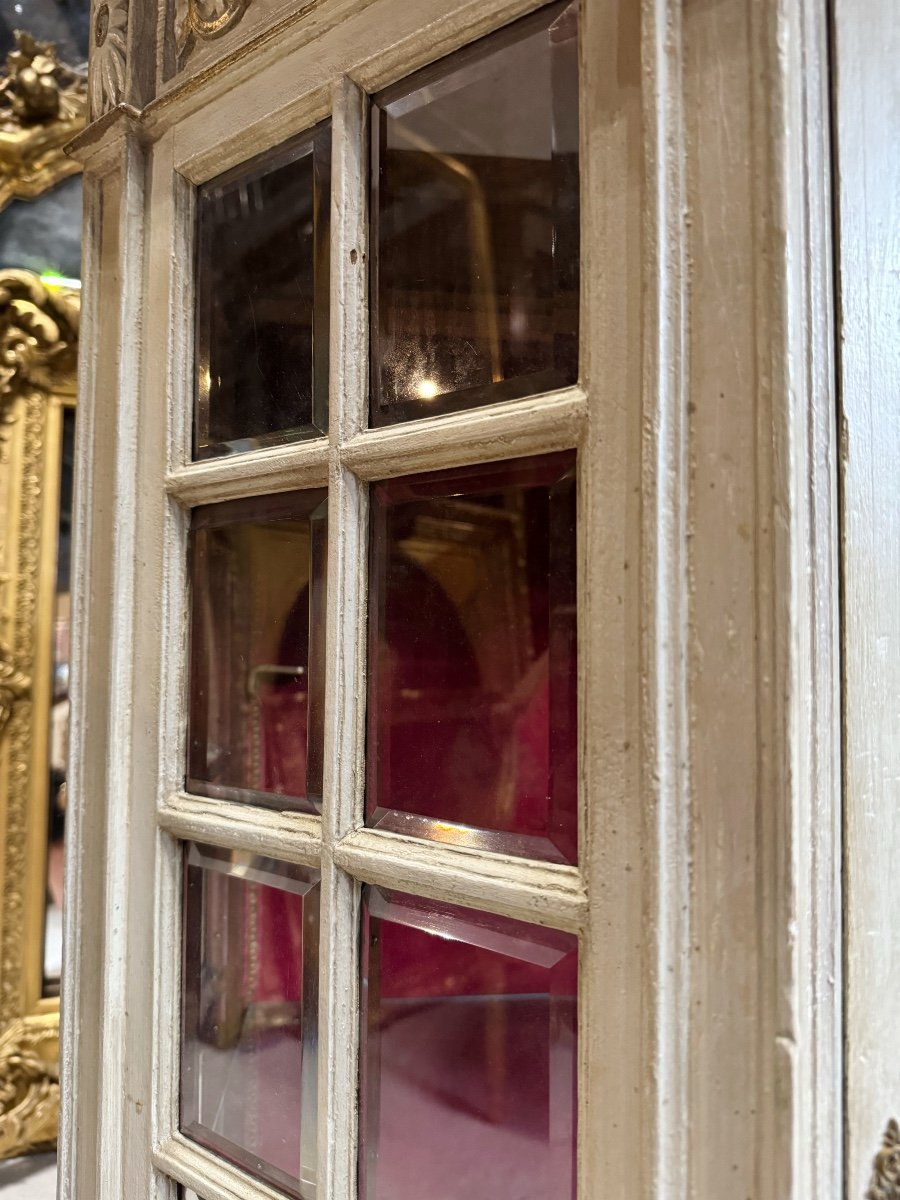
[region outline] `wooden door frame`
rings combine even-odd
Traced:
[[[594,897],[585,928],[595,1001],[586,1018],[593,1118],[582,1138],[581,1193],[680,1199],[738,1194],[797,1199],[841,1196],[840,777],[835,430],[827,16],[819,0],[582,1],[610,50],[583,63],[591,95],[611,113],[586,147],[585,167],[613,152],[640,184],[638,263],[622,252],[592,264],[590,287],[621,295],[621,315],[592,329],[594,370],[608,372],[610,403],[591,417],[586,437],[600,469],[589,479],[588,505],[607,515],[582,551],[591,582],[588,633],[600,646],[583,694],[585,769],[592,799],[589,862]],[[178,887],[149,779],[170,778],[183,731],[158,700],[167,687],[157,649],[179,626],[177,587],[159,593],[159,578],[183,579],[170,529],[177,505],[159,492],[145,464],[165,458],[167,371],[182,372],[190,287],[183,245],[166,243],[155,218],[166,192],[160,148],[189,113],[203,110],[221,134],[219,158],[240,157],[241,132],[216,116],[231,83],[277,69],[305,40],[306,8],[232,59],[154,100],[141,47],[153,45],[151,5],[117,2],[93,58],[93,121],[77,143],[87,186],[74,590],[73,711],[62,1060],[61,1195],[65,1200],[118,1200],[123,1195],[172,1199],[172,1185],[151,1169],[159,1134],[154,1100],[176,1067],[159,1049],[149,1012],[169,1013],[164,965],[176,952],[173,930],[153,940],[152,897]],[[407,1],[424,18],[417,55],[438,54],[487,29],[480,3],[457,3],[441,18],[430,0]],[[327,1200],[350,1200],[354,1189],[342,1127],[329,1129]],[[609,200],[607,238],[629,197],[597,177]],[[175,313],[171,331],[144,327],[149,302]],[[530,0],[509,0],[491,9],[490,24],[534,8]],[[302,101],[268,115],[288,133],[302,120]],[[357,70],[360,87],[386,72],[390,52]],[[110,28],[121,43],[121,69],[108,70]],[[170,203],[190,208],[192,187],[185,181]],[[168,414],[176,439],[185,437],[186,415]],[[352,189],[360,164],[345,163],[344,184]],[[416,43],[413,37],[393,53],[401,65]],[[373,0],[369,19],[392,0]]]

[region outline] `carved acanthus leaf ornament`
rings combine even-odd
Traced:
[[[123,101],[125,91],[128,18],[128,0],[102,0],[94,6],[92,25],[92,46],[89,75],[90,114],[94,120]]]
[[[5,74],[0,79],[0,210],[14,198],[32,199],[80,169],[79,165],[65,154],[64,146],[85,124],[88,80],[85,74],[60,62],[53,44],[39,41],[27,33],[16,32],[16,48],[8,55]]]

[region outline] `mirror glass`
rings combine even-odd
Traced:
[[[70,407],[64,410],[60,471],[60,499],[57,532],[56,581],[54,600],[49,748],[46,911],[44,945],[44,995],[58,995],[61,970],[63,883],[63,842],[66,802],[66,766],[69,736],[70,587],[74,436],[75,428],[75,409]]]

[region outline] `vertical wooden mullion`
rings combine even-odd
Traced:
[[[327,587],[327,649],[320,941],[318,1176],[318,1200],[352,1200],[356,1196],[359,956],[359,885],[334,863],[335,842],[361,823],[364,785],[365,638],[365,591],[367,527],[367,486],[340,464],[339,447],[365,427],[368,395],[366,96],[348,78],[337,81],[333,94],[330,392],[329,540]]]
[[[582,256],[580,366],[589,407],[587,429],[579,448],[578,573],[580,861],[590,904],[580,953],[578,1094],[578,1197],[583,1200],[596,1195],[642,1197],[651,1195],[643,1175],[647,1130],[643,1121],[649,1090],[645,1073],[646,1015],[644,1004],[644,893],[647,871],[639,774],[639,602],[641,391],[641,91],[641,6],[616,0],[593,0],[582,6],[580,31]],[[611,46],[616,46],[617,70],[609,71]]]
[[[194,187],[174,170],[173,139],[170,135],[153,149],[153,187],[161,197],[150,233],[150,252],[156,261],[170,263],[169,269],[154,276],[148,286],[148,308],[156,317],[150,326],[165,342],[147,357],[145,387],[155,409],[167,413],[159,464],[163,474],[191,460],[194,363]],[[154,1045],[152,1084],[151,1142],[154,1148],[169,1139],[179,1128],[181,1045],[182,842],[158,828],[155,887],[151,902],[155,907]],[[165,495],[162,477],[154,497],[162,526],[162,612],[159,657],[159,738],[157,750],[157,807],[162,806],[170,792],[183,784],[187,750],[188,598],[187,577],[187,530],[190,514]],[[168,1199],[175,1189],[163,1176],[156,1177],[157,1194]]]

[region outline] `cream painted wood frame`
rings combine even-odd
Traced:
[[[818,0],[581,0],[582,228],[581,383],[558,393],[383,430],[367,431],[365,95],[538,6],[529,0],[343,0],[344,18],[305,40],[302,17],[217,70],[138,111],[124,103],[92,124],[77,144],[86,174],[85,287],[77,492],[77,557],[60,1180],[64,1200],[174,1200],[176,1179],[210,1200],[276,1196],[177,1133],[181,839],[191,838],[321,866],[319,1200],[351,1200],[356,1195],[359,882],[388,884],[580,933],[579,1198],[807,1200],[841,1196],[840,830],[834,417],[826,11]],[[576,869],[427,844],[363,827],[367,479],[574,446],[579,450],[580,866]],[[324,817],[278,814],[185,795],[186,526],[192,504],[329,483],[328,662]],[[330,435],[213,463],[190,464],[193,188],[331,113],[333,120]]]

